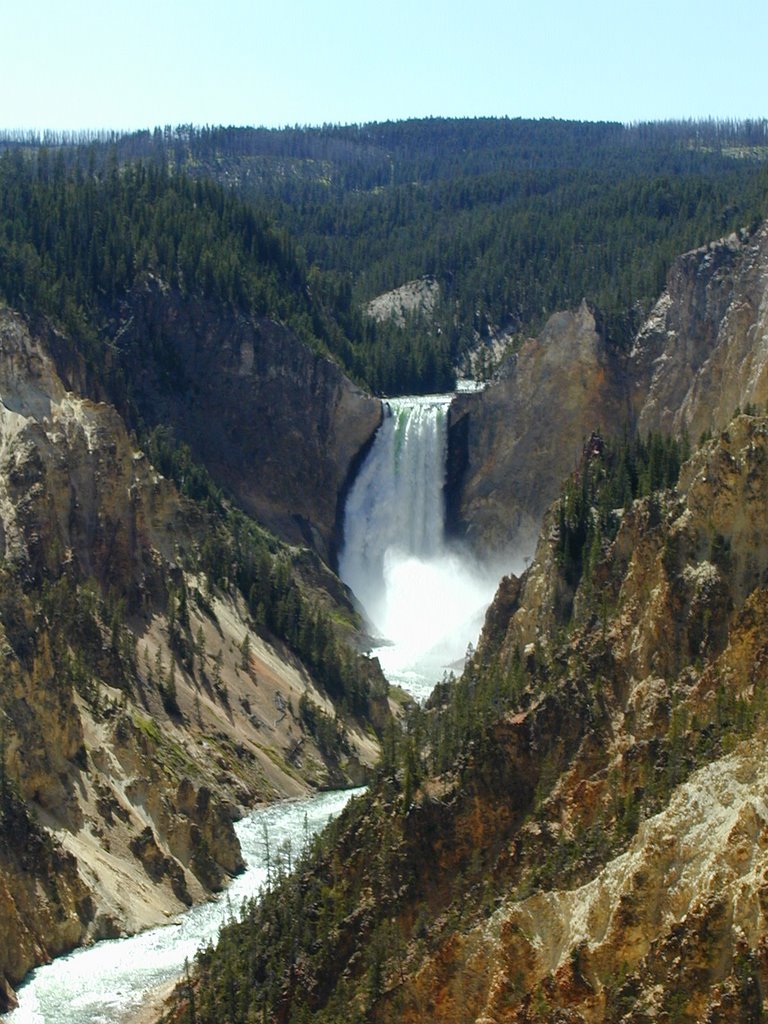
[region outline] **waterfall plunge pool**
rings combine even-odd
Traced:
[[[18,991],[19,1007],[1,1018],[5,1024],[128,1024],[158,988],[180,979],[187,961],[191,964],[198,949],[217,938],[220,926],[238,914],[244,900],[258,893],[266,881],[265,833],[273,856],[282,845],[289,843],[294,857],[302,848],[307,837],[320,830],[331,817],[339,813],[351,797],[363,790],[326,792],[306,799],[282,802],[253,812],[235,825],[247,869],[234,879],[226,891],[212,901],[192,907],[174,922],[122,939],[106,940],[76,951],[34,971]]]

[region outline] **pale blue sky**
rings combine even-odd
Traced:
[[[768,4],[763,0],[647,0],[630,5],[618,0],[391,0],[379,3],[356,0],[188,0],[184,4],[165,0],[7,0],[1,21],[0,128],[136,128],[179,123],[257,125],[344,123],[426,116],[498,115],[631,121],[677,117],[768,117]]]

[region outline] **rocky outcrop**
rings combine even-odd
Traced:
[[[554,315],[538,338],[527,341],[507,365],[505,379],[476,394],[459,395],[451,405],[449,427],[448,521],[451,532],[465,539],[478,555],[489,556],[532,553],[544,511],[557,495],[562,479],[574,468],[585,441],[595,429],[616,429],[628,418],[623,359],[605,340],[595,313],[584,301],[578,310]]]
[[[430,1005],[441,1006],[441,1021],[521,1022],[563,1020],[578,1022],[645,1021],[676,1018],[685,1021],[762,1019],[762,993],[768,977],[765,937],[766,810],[764,801],[765,767],[746,751],[701,770],[675,794],[666,810],[643,824],[628,851],[610,862],[593,881],[573,890],[554,890],[506,903],[469,931],[460,931],[416,975],[409,987],[401,1020],[419,1020]],[[735,1017],[719,1015],[729,1005]]]
[[[483,557],[511,550],[532,552],[544,512],[557,493],[562,479],[574,468],[585,439],[596,429],[615,434],[655,431],[679,436],[686,432],[695,442],[703,432],[723,429],[737,409],[764,410],[768,399],[768,226],[749,234],[733,235],[678,257],[669,271],[666,289],[635,339],[631,352],[622,356],[602,336],[598,318],[585,303],[577,312],[556,314],[535,341],[529,341],[505,363],[502,378],[480,394],[459,396],[451,410],[448,494],[450,528]]]
[[[611,579],[621,579],[620,593],[600,580],[611,607],[619,600],[623,603],[622,628],[629,630],[622,642],[621,654],[629,673],[639,678],[655,671],[664,676],[677,675],[691,658],[718,653],[725,641],[729,619],[753,591],[764,584],[768,570],[768,551],[763,524],[768,512],[768,492],[764,488],[768,458],[768,436],[765,418],[740,414],[715,440],[699,449],[682,468],[677,495],[667,491],[663,509],[655,502],[636,502],[621,514],[621,524],[611,549]],[[546,515],[535,558],[522,582],[514,577],[503,580],[486,618],[486,641],[500,645],[505,658],[511,658],[513,650],[535,644],[563,627],[562,615],[571,613],[558,545],[557,509]],[[594,602],[594,587],[582,587],[573,600],[574,614],[580,615]]]
[[[174,487],[157,474],[141,453],[130,444],[123,422],[112,406],[82,398],[66,389],[41,339],[31,335],[21,318],[6,310],[0,314],[0,554],[5,562],[31,580],[58,575],[63,563],[78,577],[97,579],[106,589],[111,585],[152,593],[164,587],[157,557],[174,562],[177,542],[192,535],[193,507],[183,508]]]
[[[397,288],[376,297],[366,304],[365,311],[368,316],[377,321],[391,321],[400,327],[404,327],[408,319],[417,316],[429,318],[433,313],[441,297],[441,287],[434,277],[428,276],[407,283]]]
[[[723,429],[736,409],[754,405],[763,410],[768,399],[768,226],[752,234],[734,235],[688,253],[676,260],[669,273],[666,290],[635,340],[628,367],[639,431],[658,430],[679,434],[686,429],[694,440],[706,431]]]
[[[110,326],[120,361],[131,363],[132,399],[141,419],[148,425],[171,425],[177,441],[188,443],[196,460],[206,466],[216,482],[234,496],[241,506],[277,535],[293,543],[309,544],[331,564],[335,556],[340,507],[359,459],[381,420],[381,404],[350,382],[331,359],[306,347],[290,330],[272,321],[228,313],[194,298],[184,298],[152,278],[128,297]]]

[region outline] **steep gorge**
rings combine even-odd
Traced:
[[[310,667],[257,616],[305,616],[306,628],[322,629],[331,611],[349,636],[357,629],[356,616],[335,579],[310,552],[285,547],[243,520],[231,520],[251,543],[257,569],[238,564],[237,539],[224,515],[183,497],[135,445],[115,407],[71,391],[60,375],[87,387],[88,370],[64,337],[47,328],[33,332],[22,317],[5,308],[0,311],[0,544],[3,565],[0,610],[3,674],[0,692],[0,808],[3,824],[0,846],[0,974],[3,1004],[29,968],[84,941],[147,927],[218,889],[242,864],[231,821],[253,803],[363,779],[378,754],[371,722],[381,729],[389,714],[384,681],[367,662],[352,670],[353,654],[339,655],[329,633]],[[277,586],[286,610],[256,607],[238,578],[255,580],[267,602]],[[332,690],[320,679],[329,658],[337,658]],[[329,542],[336,512],[330,500],[326,524]],[[354,670],[356,693],[339,690]],[[332,374],[339,410],[344,386]],[[317,359],[293,352],[294,366]],[[233,390],[223,368],[218,384]],[[298,343],[286,339],[282,355]]]
[[[241,1020],[263,1009],[281,1019],[456,1022],[757,1021],[768,995],[765,937],[766,806],[763,749],[767,726],[768,555],[763,533],[768,509],[768,419],[743,414],[691,458],[675,491],[655,492],[618,514],[617,530],[576,584],[570,583],[558,552],[557,509],[547,519],[534,561],[522,578],[503,581],[476,652],[455,687],[441,687],[422,717],[413,720],[400,762],[385,761],[378,786],[367,801],[356,803],[299,874],[227,931],[218,950],[201,958],[198,1021]],[[234,1004],[224,976],[247,962],[250,981]],[[603,453],[588,453],[580,471],[599,472]],[[304,935],[297,948],[293,919]],[[440,768],[441,748],[453,752]]]
[[[14,984],[30,965],[88,938],[143,926],[216,888],[239,865],[230,819],[252,801],[363,777],[378,753],[364,717],[381,729],[388,714],[382,682],[371,664],[365,717],[348,716],[289,647],[257,623],[258,608],[235,586],[216,586],[194,556],[217,529],[203,506],[185,501],[137,449],[109,397],[144,428],[168,425],[238,502],[284,537],[334,560],[340,503],[357,460],[380,421],[381,407],[274,321],[216,315],[149,276],[113,312],[111,376],[99,381],[60,333],[31,333],[21,318],[2,310],[2,479],[3,617],[6,663],[2,724],[6,823],[2,861],[3,927],[12,939],[0,968]],[[311,1008],[333,1018],[347,1000],[374,1019],[506,1020],[617,1019],[632,1005],[636,1020],[740,1012],[762,989],[762,770],[740,738],[762,736],[765,653],[765,421],[751,415],[740,417],[691,461],[676,495],[656,496],[629,507],[590,575],[574,587],[560,571],[555,515],[548,517],[535,561],[524,578],[503,581],[480,648],[458,691],[470,705],[483,686],[498,686],[510,713],[476,722],[454,768],[429,778],[411,762],[408,778],[388,761],[376,803],[342,836],[345,912],[334,911],[337,934],[305,968]],[[483,555],[533,542],[541,515],[595,427],[721,429],[734,408],[765,402],[765,230],[683,256],[670,275],[668,289],[628,355],[610,347],[590,306],[554,317],[541,337],[523,346],[500,384],[454,405],[454,436],[462,437],[453,510],[455,525]],[[352,634],[357,626],[342,591],[312,555],[292,549],[283,558],[302,585],[323,580],[332,593],[320,597]],[[725,874],[696,848],[707,820],[717,822],[715,856],[734,869]],[[458,704],[440,691],[432,714],[454,733]],[[673,910],[661,914],[661,892],[680,876]],[[690,1005],[672,1006],[679,981],[684,974]],[[61,630],[82,631],[88,642],[72,646]],[[352,956],[340,989],[331,989]]]
[[[280,1019],[348,1019],[458,1022],[611,1021],[757,1021],[765,1014],[768,974],[765,940],[765,774],[760,754],[768,725],[766,697],[768,422],[754,412],[764,401],[765,229],[682,256],[669,275],[668,288],[629,353],[610,348],[590,307],[554,318],[542,338],[521,348],[503,383],[454,404],[455,480],[464,472],[464,504],[455,503],[453,516],[478,551],[486,553],[533,536],[542,507],[577,461],[580,475],[602,471],[603,444],[583,446],[592,429],[675,429],[715,433],[683,468],[678,486],[614,510],[615,533],[603,536],[575,575],[564,565],[558,506],[545,516],[535,558],[524,577],[503,579],[477,651],[454,687],[439,687],[423,719],[412,720],[398,756],[386,758],[372,799],[353,808],[300,876],[227,934],[218,953],[201,959],[197,1012],[201,1021],[219,1019],[224,965],[247,957],[258,994],[228,1012],[235,1021],[265,1010]],[[282,899],[292,900],[307,928],[296,960],[293,929],[280,924]],[[291,962],[291,975],[271,973]],[[737,405],[750,412],[730,420]]]

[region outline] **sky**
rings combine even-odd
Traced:
[[[499,116],[632,122],[676,118],[768,117],[768,66],[763,49],[768,33],[768,4],[763,0],[647,0],[631,3],[620,0],[398,0],[184,0],[35,0],[26,4],[11,0],[3,6],[0,75],[0,129],[79,130],[148,128],[165,124],[287,125],[346,124],[430,116]]]

